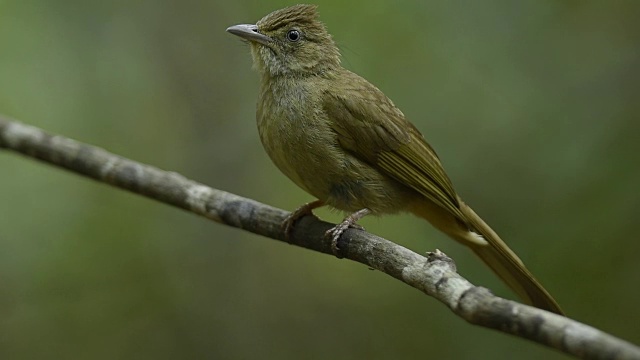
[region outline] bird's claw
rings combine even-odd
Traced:
[[[282,228],[285,235],[285,239],[289,239],[295,223],[298,220],[302,217],[306,215],[307,214],[296,213],[298,212],[293,212],[285,218],[285,219],[282,223]]]
[[[359,230],[365,231],[365,228],[358,224],[350,218],[347,218],[341,223],[330,229],[325,232],[325,237],[330,238],[331,240],[331,250],[335,256],[339,256],[340,249],[338,245],[339,240],[342,234],[349,228],[353,228]]]
[[[371,213],[371,210],[367,208],[363,208],[351,214],[344,219],[341,223],[330,229],[325,233],[325,237],[329,237],[331,240],[331,248],[334,255],[338,257],[342,257],[339,254],[340,248],[339,250],[338,242],[343,232],[350,228],[355,228],[359,230],[364,230],[364,228],[356,223],[363,217]]]
[[[296,222],[303,217],[309,215],[313,215],[312,210],[323,205],[321,201],[318,200],[313,202],[308,203],[301,206],[287,216],[281,225],[285,236],[285,240],[289,240],[292,231]]]

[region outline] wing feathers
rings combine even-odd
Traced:
[[[323,106],[330,119],[331,125],[338,136],[338,144],[360,159],[381,170],[388,176],[410,187],[446,210],[462,221],[466,222],[459,208],[458,197],[435,152],[426,142],[418,130],[406,120],[402,112],[379,90],[374,86],[351,73],[346,73],[343,79],[345,83],[349,83],[351,87],[340,88],[340,92],[326,91],[323,95]],[[353,84],[358,84],[358,88],[353,88]]]

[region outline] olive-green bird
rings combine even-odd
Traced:
[[[278,168],[296,184],[319,200],[300,207],[284,224],[288,233],[296,219],[311,213],[312,209],[325,205],[350,213],[343,222],[327,233],[333,238],[334,251],[340,234],[367,214],[388,214],[408,211],[424,219],[455,240],[469,247],[504,281],[525,301],[539,308],[562,314],[559,305],[527,269],[518,257],[500,238],[456,193],[435,152],[421,134],[387,96],[366,80],[341,66],[339,50],[318,16],[315,5],[297,5],[272,12],[253,25],[244,24],[229,27],[227,31],[249,41],[255,67],[261,75],[261,86],[257,110],[257,120],[260,137],[266,151]]]

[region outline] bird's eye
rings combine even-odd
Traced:
[[[289,30],[286,35],[286,37],[289,41],[293,42],[297,42],[300,38],[301,36],[299,31],[297,30]]]

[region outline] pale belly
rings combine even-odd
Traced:
[[[394,213],[407,208],[415,193],[344,150],[339,145],[334,131],[325,122],[318,120],[304,122],[270,118],[259,119],[259,131],[262,142],[267,153],[278,168],[297,185],[310,194],[323,201],[328,205],[340,210],[351,212],[366,208],[376,213]]]

